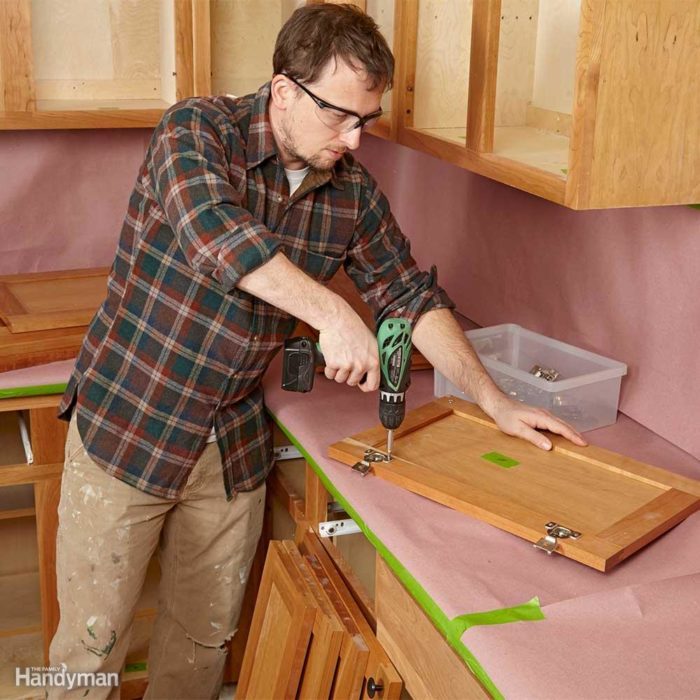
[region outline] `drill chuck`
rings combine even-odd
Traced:
[[[404,393],[399,394],[380,391],[379,417],[382,424],[387,430],[394,430],[400,427],[405,417],[405,408]]]

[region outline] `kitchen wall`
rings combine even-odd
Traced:
[[[624,380],[621,408],[626,414],[700,458],[700,351],[700,211],[686,207],[574,212],[397,145],[366,136],[359,154],[389,196],[396,217],[412,241],[414,254],[421,265],[438,264],[440,282],[453,297],[460,312],[483,326],[510,321],[627,363],[630,375]],[[128,198],[149,137],[149,130],[114,130],[108,131],[0,132],[0,274],[110,265]]]
[[[111,264],[129,195],[150,136],[150,130],[4,131],[0,131],[0,274],[76,268]]]

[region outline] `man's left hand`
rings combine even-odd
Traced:
[[[549,450],[552,446],[551,441],[536,429],[545,430],[561,435],[577,445],[586,446],[588,442],[571,426],[543,409],[529,406],[513,400],[504,395],[496,400],[489,408],[488,412],[501,430],[507,434],[521,438],[544,450]]]

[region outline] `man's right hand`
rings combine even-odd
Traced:
[[[339,383],[346,383],[350,386],[358,386],[364,392],[374,391],[378,388],[380,379],[379,370],[379,358],[376,338],[356,313],[348,306],[334,319],[332,324],[320,330],[319,341],[326,365],[325,376]],[[366,373],[366,381],[361,381]]]
[[[237,287],[266,301],[291,314],[320,331],[319,341],[326,365],[325,375],[330,379],[353,386],[359,386],[361,390],[367,392],[376,390],[379,385],[379,362],[377,340],[357,314],[346,301],[311,278],[291,263],[280,251],[274,257],[239,280]],[[360,384],[361,379],[366,373],[368,378]]]

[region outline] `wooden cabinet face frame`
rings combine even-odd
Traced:
[[[135,4],[121,0],[78,7],[65,0],[3,0],[0,4],[0,129],[13,129],[146,127],[155,125],[170,105],[189,96],[209,92],[209,0],[148,0]],[[76,37],[67,36],[57,23],[73,28]]]
[[[433,9],[426,0],[408,0],[396,4],[401,8],[399,34],[401,45],[397,48],[398,76],[397,84],[398,108],[397,140],[404,145],[420,150],[468,169],[563,204],[566,182],[564,173],[555,174],[494,154],[500,30],[503,10],[500,0],[460,0],[445,6],[455,8],[448,27],[461,35],[457,41],[444,40],[446,28],[438,18],[441,7]],[[448,119],[439,110],[432,110],[430,117],[422,104],[421,84],[430,101],[432,92],[450,106]],[[442,54],[442,40],[447,45],[455,44],[461,50],[456,68],[448,53]],[[422,61],[437,61],[433,85],[428,85]]]

